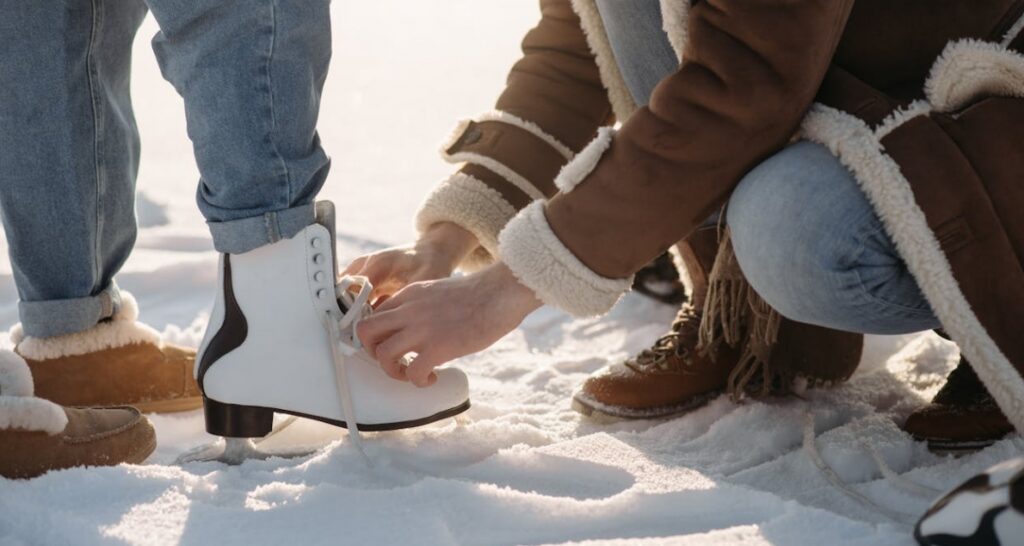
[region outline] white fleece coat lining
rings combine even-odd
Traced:
[[[685,49],[688,42],[688,23],[690,4],[689,0],[660,0],[663,23],[663,28],[681,64],[685,57]]]
[[[494,110],[480,115],[476,118],[476,122],[496,121],[517,127],[526,131],[532,134],[553,148],[567,160],[571,160],[574,156],[572,150],[555,137],[542,129],[538,124],[521,118],[510,113],[498,110]]]
[[[916,117],[929,114],[932,110],[931,104],[923,100],[919,100],[913,102],[905,107],[898,109],[890,114],[875,130],[876,137],[880,140],[897,128]]]
[[[497,174],[522,191],[532,200],[541,200],[545,199],[544,194],[525,178],[506,165],[492,158],[477,153],[464,151],[451,154],[444,152],[443,156],[446,161],[453,164],[468,163],[479,165],[485,167]]]
[[[1015,23],[1007,32],[1003,38],[1001,45],[1004,47],[1009,47],[1014,40],[1024,31],[1024,15],[1015,22]]]
[[[609,148],[616,133],[615,129],[611,127],[603,127],[598,130],[598,135],[577,155],[575,159],[563,166],[555,180],[556,187],[563,193],[569,193],[593,171],[600,160]]]
[[[571,0],[572,7],[581,20],[581,27],[598,68],[601,80],[609,95],[609,99],[614,113],[619,122],[625,122],[637,108],[636,104],[620,71],[612,49],[598,8],[595,0]]]
[[[1007,49],[997,44],[968,39],[952,42],[945,49],[931,69],[925,88],[927,98],[937,111],[952,112],[962,108],[978,97],[987,95],[1024,98],[1024,55]]]

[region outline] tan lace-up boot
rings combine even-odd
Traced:
[[[965,453],[982,449],[1014,432],[1014,428],[965,358],[961,358],[959,364],[948,376],[946,382],[930,403],[913,412],[902,428],[917,440],[927,442],[930,450],[943,453]]]
[[[651,347],[632,358],[598,371],[588,379],[574,397],[573,407],[582,414],[602,420],[657,418],[678,415],[692,410],[728,391],[736,400],[748,395],[757,396],[789,393],[793,387],[820,387],[845,381],[852,374],[860,360],[863,336],[799,323],[782,318],[761,299],[746,282],[732,252],[727,229],[720,242],[717,228],[702,228],[677,247],[692,284],[692,300],[681,309],[670,330]]]

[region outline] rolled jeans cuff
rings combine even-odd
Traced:
[[[215,248],[218,252],[230,254],[241,254],[284,239],[289,239],[314,222],[315,218],[315,207],[313,202],[283,210],[270,212],[257,216],[221,222],[208,222]]]
[[[97,325],[100,321],[115,315],[121,308],[121,294],[116,284],[112,282],[108,287],[95,296],[58,300],[19,302],[19,311],[24,335],[39,338],[53,337],[85,331]]]

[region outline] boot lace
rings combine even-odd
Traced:
[[[344,277],[334,286],[338,304],[337,310],[328,311],[324,323],[329,333],[332,357],[335,368],[336,386],[340,396],[344,418],[352,443],[368,467],[373,467],[373,463],[364,450],[358,426],[358,421],[351,394],[351,386],[348,374],[347,360],[362,350],[362,345],[356,333],[356,328],[360,320],[372,313],[372,307],[367,303],[373,290],[372,284],[364,277]],[[291,416],[276,424],[268,435],[256,441],[230,438],[225,438],[222,456],[203,456],[216,445],[202,446],[178,457],[177,464],[197,461],[218,460],[236,464],[248,459],[265,457],[258,447],[296,423],[299,417]],[[352,289],[355,285],[360,288],[354,295]]]
[[[670,331],[659,338],[653,346],[643,351],[626,364],[632,368],[641,372],[655,369],[663,371],[679,371],[685,366],[692,365],[692,348],[696,346],[699,334],[700,315],[692,306],[688,305],[682,308],[673,323]]]
[[[331,341],[331,350],[335,368],[335,377],[349,436],[359,452],[366,458],[362,445],[347,367],[347,360],[362,350],[362,344],[356,332],[358,323],[373,311],[368,302],[374,288],[367,278],[358,276],[343,277],[336,285],[335,291],[341,309],[343,303],[346,309],[339,315],[337,311],[329,311],[326,321]],[[358,292],[354,296],[351,288],[359,286]]]

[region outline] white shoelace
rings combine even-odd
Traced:
[[[350,276],[342,278],[336,286],[336,298],[347,299],[351,296],[350,288],[359,285],[359,291],[348,304],[348,308],[341,317],[329,316],[327,322],[330,335],[332,354],[335,366],[337,386],[349,435],[355,447],[369,463],[369,459],[363,449],[347,371],[346,359],[355,355],[363,348],[356,332],[357,325],[369,309],[369,298],[373,290],[372,284],[364,277]],[[344,339],[342,331],[350,331],[349,339]]]
[[[335,294],[338,299],[346,302],[348,309],[340,317],[331,312],[326,320],[330,340],[332,357],[334,362],[337,387],[349,436],[356,449],[370,465],[370,460],[366,454],[362,443],[347,370],[346,359],[358,353],[363,347],[356,333],[356,328],[360,320],[370,312],[369,298],[373,290],[372,284],[363,276],[349,276],[341,279],[335,286]],[[259,445],[279,434],[296,422],[298,418],[293,415],[275,425],[269,434],[255,443]],[[359,290],[354,296],[350,290],[354,286],[359,286]],[[342,331],[349,331],[352,335],[344,336]]]
[[[867,496],[861,493],[845,482],[831,466],[824,459],[816,447],[815,416],[809,410],[805,415],[803,434],[803,450],[830,484],[845,495],[891,520],[901,524],[914,525],[917,519],[916,515],[888,508],[879,504]],[[941,492],[935,489],[907,480],[894,471],[884,460],[873,445],[863,438],[860,443],[870,454],[881,472],[884,478],[895,486],[913,494],[931,499],[936,498]]]

